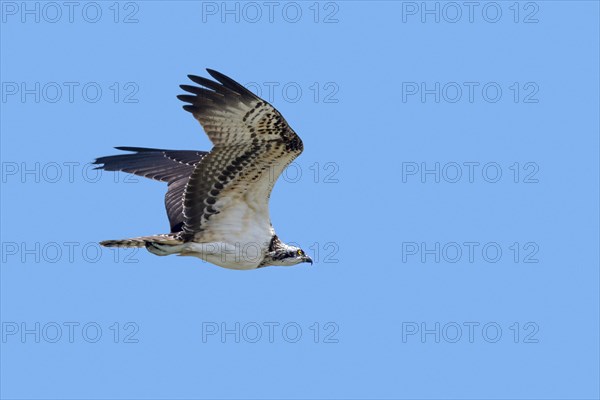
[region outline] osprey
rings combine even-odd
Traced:
[[[101,164],[97,169],[126,172],[167,183],[168,189],[164,200],[170,225],[170,233],[99,242],[105,247],[144,247],[152,253],[161,256],[173,254],[197,257],[225,268],[244,270],[276,265],[289,266],[304,262],[312,262],[311,258],[300,248],[283,243],[276,234],[270,220],[268,204],[274,183],[282,172],[303,150],[303,142],[275,108],[232,79],[214,70],[206,69],[216,81],[192,75],[187,76],[199,86],[181,85],[182,89],[190,94],[176,96],[187,104],[182,107],[198,120],[214,146],[210,152],[129,147],[116,147],[133,153],[97,158],[94,163]]]

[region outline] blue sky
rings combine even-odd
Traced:
[[[50,3],[2,1],[1,6],[1,159],[2,163],[1,398],[595,398],[599,397],[598,151],[599,35],[597,2],[398,2],[228,2],[163,1]],[[226,270],[189,257],[155,257],[146,251],[100,249],[97,241],[166,232],[168,225],[162,201],[166,185],[125,175],[92,171],[89,163],[96,157],[115,154],[114,145],[209,150],[209,140],[176,98],[189,73],[206,76],[205,67],[225,73],[269,100],[302,138],[306,149],[277,184],[271,199],[272,220],[281,239],[299,244],[316,260],[315,264],[244,272]]]

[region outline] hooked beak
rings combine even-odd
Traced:
[[[306,256],[303,258],[303,262],[307,262],[311,264],[311,265],[313,264],[313,260],[308,256]]]

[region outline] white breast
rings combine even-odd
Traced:
[[[274,233],[270,221],[268,205],[265,201],[259,201],[249,194],[253,192],[246,191],[239,194],[220,199],[216,204],[216,208],[221,212],[212,216],[203,226],[202,233],[193,241],[197,243],[219,243],[222,249],[215,255],[218,259],[212,256],[200,257],[210,262],[227,268],[242,269],[256,268],[260,263],[269,246],[272,237]],[[232,254],[226,261],[222,260],[225,253]]]

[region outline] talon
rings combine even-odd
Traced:
[[[162,245],[157,244],[156,242],[152,242],[148,241],[149,242],[145,242],[145,246],[148,251],[156,255],[163,256],[169,254],[169,252],[164,249]]]

